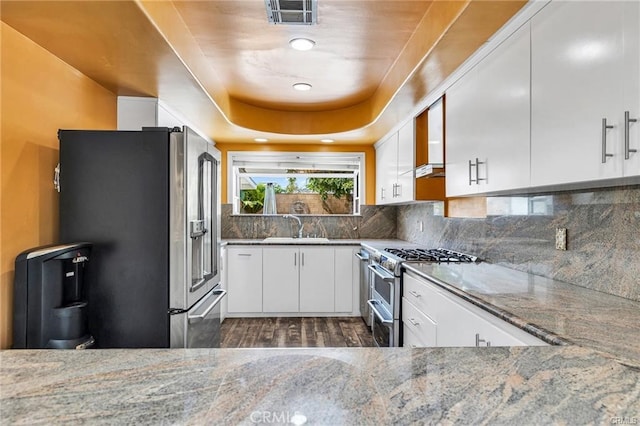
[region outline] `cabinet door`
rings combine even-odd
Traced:
[[[335,264],[334,276],[335,312],[348,313],[353,312],[354,290],[359,288],[359,270],[354,275],[354,271],[359,267],[358,260],[354,254],[358,250],[351,247],[336,247],[334,250],[334,266]]]
[[[481,320],[480,318],[451,300],[449,296],[439,293],[436,320],[438,325],[437,334],[437,347],[472,347],[476,346],[475,340],[476,328]]]
[[[477,131],[481,153],[480,161],[485,163],[478,166],[478,171],[481,181],[477,184],[479,192],[487,192],[526,188],[530,185],[530,27],[528,23],[519,29],[501,44],[478,65],[478,73],[477,114],[480,122]]]
[[[537,186],[596,180],[622,176],[622,148],[620,143],[623,112],[619,106],[625,90],[622,83],[624,60],[624,2],[554,2],[548,5],[531,20],[532,80],[531,177],[533,186]],[[604,129],[606,146],[603,146],[603,118],[614,128]],[[603,163],[603,150],[613,155]]]
[[[301,260],[300,269],[300,312],[318,313],[331,312],[335,312],[334,269],[334,248],[330,247],[309,247],[300,249]]]
[[[480,105],[478,98],[478,69],[474,67],[450,87],[446,93],[446,111],[445,128],[446,140],[445,151],[446,177],[445,181],[447,197],[476,194],[479,186],[471,180],[475,178],[475,168],[470,168],[469,161],[474,162],[476,157],[481,157],[478,151],[479,137],[478,130],[481,126],[479,115]]]
[[[376,148],[376,204],[387,204],[395,201],[393,196],[394,192],[394,187],[397,177],[397,132],[390,136],[380,145]]]
[[[411,119],[408,123],[401,127],[398,133],[397,173],[394,202],[404,202],[414,200],[414,186],[415,180],[414,176],[415,162],[415,120]]]
[[[629,110],[629,118],[637,120],[629,123],[629,149],[635,149],[637,152],[630,152],[627,159],[623,152],[624,161],[623,168],[624,176],[640,176],[640,56],[640,2],[624,2],[625,30],[624,40],[625,42],[625,51],[624,82],[625,86],[622,113]],[[625,124],[623,115],[623,126]],[[624,137],[624,127],[623,129],[623,139]],[[623,150],[627,148],[623,146]]]
[[[294,312],[298,312],[299,308],[299,268],[300,256],[298,248],[292,247],[269,247],[263,249],[263,312],[279,313]]]
[[[262,249],[253,247],[227,247],[227,275],[228,279],[227,284],[228,293],[227,298],[229,313],[257,313],[262,312]]]

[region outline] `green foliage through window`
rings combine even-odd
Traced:
[[[354,180],[345,178],[309,178],[307,181],[307,188],[313,192],[318,193],[325,202],[330,194],[339,199],[345,196],[351,195],[353,192]]]

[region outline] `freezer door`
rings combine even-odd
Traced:
[[[220,347],[221,334],[220,329],[221,322],[220,315],[220,306],[222,300],[226,295],[226,291],[218,286],[210,291],[188,311],[176,313],[171,316],[171,348],[216,348]]]

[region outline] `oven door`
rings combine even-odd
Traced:
[[[377,347],[394,347],[394,321],[391,314],[381,301],[378,299],[372,299],[368,301],[372,314],[372,329],[373,339]],[[373,297],[378,296],[374,291]]]
[[[373,263],[367,266],[371,273],[371,299],[367,302],[372,313],[372,331],[375,344],[379,347],[395,347],[399,346],[399,311],[396,306],[395,298],[397,294],[396,287],[397,280],[396,277],[378,264]]]

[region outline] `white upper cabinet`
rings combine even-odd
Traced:
[[[385,204],[393,202],[393,190],[397,175],[397,133],[394,133],[381,143],[376,149],[376,205]]]
[[[541,186],[592,181],[629,176],[640,175],[640,122],[632,120],[640,117],[640,48],[639,44],[640,2],[552,2],[532,19],[532,51],[531,186]],[[628,151],[625,147],[625,135],[628,131],[628,149],[638,152]],[[625,122],[625,111],[631,120]]]
[[[415,134],[415,123],[412,118],[396,132],[386,138],[376,149],[376,204],[388,204],[414,201],[414,184],[415,152],[414,148]]]
[[[414,186],[415,152],[414,148],[415,140],[415,127],[414,120],[412,119],[402,126],[398,132],[397,174],[395,190],[395,202],[405,202],[414,200]]]
[[[530,104],[530,30],[528,22],[508,38],[485,58],[446,91],[447,112],[446,117],[446,195],[450,197],[525,188],[529,186]]]

